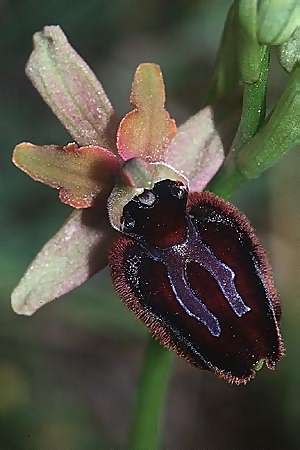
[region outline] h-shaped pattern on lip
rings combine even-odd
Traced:
[[[151,248],[147,245],[146,246],[150,256],[155,260],[163,263],[167,269],[168,277],[172,290],[178,302],[187,313],[205,325],[213,336],[218,337],[221,335],[221,329],[218,318],[213,315],[199,297],[193,290],[188,281],[186,273],[187,264],[193,262],[197,263],[204,268],[213,276],[226,299],[234,312],[239,318],[251,310],[243,301],[234,284],[235,274],[230,267],[218,259],[210,248],[202,241],[189,217],[188,220],[188,231],[186,241],[180,244],[177,244],[165,249]]]

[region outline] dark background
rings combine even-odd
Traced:
[[[32,47],[32,34],[46,25],[60,24],[74,46],[96,72],[119,114],[124,114],[129,108],[128,99],[132,75],[138,63],[146,61],[161,63],[167,88],[168,108],[179,124],[197,110],[206,92],[229,2],[224,0],[192,1],[130,0],[40,1],[0,0],[0,234],[0,448],[4,450],[87,450],[125,448],[126,439],[146,337],[145,329],[126,310],[113,292],[107,274],[98,275],[86,285],[43,309],[31,318],[20,317],[11,312],[10,293],[30,261],[42,245],[56,230],[70,212],[70,208],[59,203],[56,192],[33,181],[14,167],[9,160],[15,143],[23,141],[38,143],[66,143],[70,138],[25,77],[24,66]],[[164,425],[164,449],[260,449],[300,449],[299,424],[300,411],[299,292],[299,202],[296,190],[299,183],[299,152],[294,151],[261,179],[246,186],[233,200],[250,218],[269,251],[283,305],[283,332],[288,353],[275,373],[263,369],[248,387],[230,386],[208,374],[190,367],[177,359],[168,397],[166,419]],[[271,104],[278,95],[286,78],[282,70],[276,63],[272,73]]]

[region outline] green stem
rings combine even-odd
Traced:
[[[133,424],[129,441],[129,450],[157,450],[160,446],[160,441],[161,431],[160,427],[168,384],[172,366],[173,354],[167,350],[150,336],[147,346],[144,363],[140,377],[137,396],[137,401]]]
[[[261,66],[267,47],[259,43],[257,39],[257,0],[235,0],[234,4],[235,6],[237,26],[236,29],[236,34],[239,64],[240,78],[243,82],[249,83],[253,83],[257,81],[261,74]]]
[[[236,158],[243,147],[258,131],[265,117],[267,83],[269,67],[269,53],[267,50],[262,62],[259,80],[254,83],[246,83],[244,84],[242,113],[238,129],[235,137],[228,157],[221,171],[217,174],[209,185],[207,189],[225,198],[230,198],[235,190],[246,181],[245,176],[236,168]]]

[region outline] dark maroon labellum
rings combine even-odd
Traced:
[[[173,350],[196,366],[213,371],[227,380],[239,384],[248,382],[255,374],[256,369],[264,360],[269,368],[274,368],[283,353],[283,346],[279,330],[280,306],[265,253],[247,219],[231,204],[207,192],[188,195],[187,188],[180,182],[165,180],[155,184],[153,190],[146,190],[127,204],[123,211],[122,223],[124,235],[114,243],[110,256],[110,265],[115,288],[128,307],[149,327],[153,335],[164,345]]]

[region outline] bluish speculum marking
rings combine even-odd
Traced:
[[[212,336],[219,337],[222,331],[219,320],[207,307],[200,297],[199,293],[195,292],[190,283],[187,274],[187,268],[189,264],[194,263],[198,264],[206,270],[215,280],[219,288],[235,314],[240,317],[247,313],[250,309],[244,302],[236,288],[234,271],[217,257],[212,250],[201,238],[201,234],[195,227],[190,216],[186,213],[186,204],[187,194],[183,197],[182,190],[174,189],[175,182],[166,182],[157,183],[157,186],[153,191],[153,198],[151,204],[145,205],[144,198],[135,197],[135,201],[129,203],[124,214],[124,231],[134,235],[137,241],[154,261],[162,263],[167,268],[168,279],[176,300],[188,315],[194,318],[207,327]],[[159,245],[152,236],[164,234],[177,237],[166,245]]]
[[[240,317],[251,310],[243,301],[236,289],[234,281],[235,275],[231,269],[217,258],[208,246],[204,244],[190,219],[188,222],[188,232],[186,241],[166,249],[148,248],[149,253],[154,260],[162,262],[166,266],[170,283],[177,300],[187,313],[201,322],[207,327],[212,335],[218,337],[221,333],[220,325],[218,320],[208,309],[198,296],[193,290],[188,281],[186,272],[187,264],[193,262],[197,263],[204,268],[213,276],[222,292],[236,315]]]

